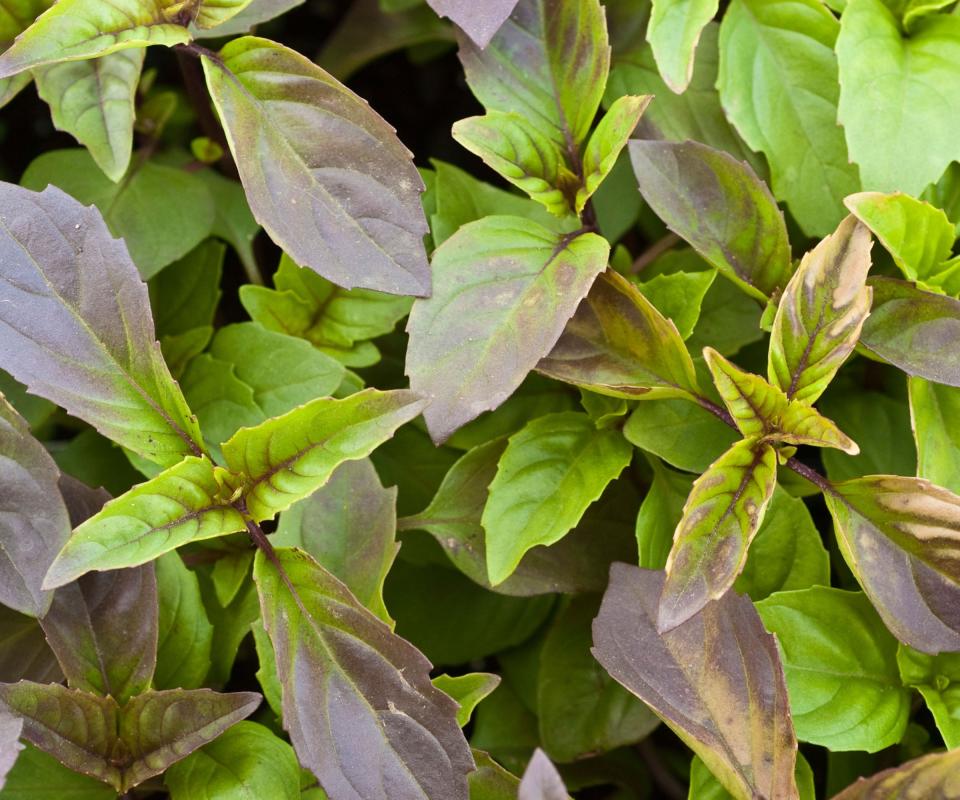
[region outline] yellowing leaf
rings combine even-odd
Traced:
[[[660,601],[657,623],[660,632],[670,631],[700,612],[710,601],[718,599],[730,589],[745,565],[749,546],[758,530],[776,485],[776,452],[770,444],[746,440],[734,445],[715,462],[694,483],[674,536],[674,542],[666,566],[666,577]]]
[[[833,800],[952,800],[960,795],[960,749],[954,749],[947,752],[931,753],[907,762],[903,765],[885,770],[869,777],[861,777],[851,786],[834,796]]]

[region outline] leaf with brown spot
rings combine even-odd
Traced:
[[[612,270],[606,270],[595,282],[549,354],[538,363],[537,370],[546,375],[602,394],[633,399],[643,396],[647,398],[688,396],[699,394],[693,363],[674,323],[662,315],[657,309],[634,285]]]
[[[782,295],[773,324],[768,359],[768,376],[771,383],[783,389],[788,398],[812,404],[822,393],[845,360],[853,351],[870,310],[871,289],[864,285],[870,264],[871,243],[869,230],[851,215],[847,217],[833,233],[805,255]]]
[[[776,486],[777,453],[769,443],[745,440],[735,444],[715,462],[695,481],[685,504],[666,566],[666,577],[660,601],[657,622],[660,631],[670,631],[701,611],[710,601],[720,598],[731,588],[745,565],[749,547],[759,528]]]
[[[679,737],[699,755],[722,784],[738,800],[796,800],[798,794],[794,776],[797,746],[790,715],[786,685],[774,637],[764,630],[761,620],[749,599],[731,592],[705,606],[703,610],[670,632],[660,634],[657,629],[657,598],[663,589],[664,573],[616,563],[611,567],[611,580],[598,616],[593,623],[594,655],[614,678],[649,705]]]
[[[440,442],[484,411],[498,407],[550,351],[598,274],[606,268],[610,245],[595,233],[578,231],[564,235],[555,233],[526,218],[507,216],[492,216],[464,225],[433,253],[434,293],[429,299],[416,301],[406,327],[410,336],[405,365],[412,389],[431,401],[423,414],[434,442]]]
[[[956,800],[960,795],[960,748],[944,752],[931,753],[868,777],[861,777],[853,784],[835,796],[832,800]]]
[[[835,484],[824,496],[834,520],[839,547],[852,571],[891,632],[901,641],[925,653],[960,650],[960,497],[923,479],[897,476],[874,475]]]
[[[704,349],[704,356],[718,392],[744,437],[759,437],[767,441],[835,448],[853,455],[859,454],[859,447],[837,427],[835,423],[819,414],[814,408],[798,400],[789,400],[782,390],[768,383],[761,377],[740,369],[710,347]]]

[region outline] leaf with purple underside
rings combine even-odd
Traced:
[[[518,800],[568,800],[569,796],[560,774],[542,749],[537,748],[529,762],[521,780],[518,792]]]

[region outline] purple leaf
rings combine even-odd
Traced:
[[[517,0],[485,0],[481,4],[468,0],[428,0],[429,5],[441,16],[449,18],[468,35],[479,48],[486,48],[493,36],[508,18],[517,4]]]

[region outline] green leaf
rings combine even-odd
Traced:
[[[518,800],[568,800],[569,796],[560,775],[543,750],[537,748],[527,766],[520,783],[517,796]]]
[[[165,266],[189,253],[211,233],[215,212],[212,196],[202,180],[189,172],[149,161],[134,165],[120,183],[113,183],[100,169],[87,151],[75,149],[49,151],[30,163],[21,180],[23,186],[39,191],[49,184],[59,187],[85,205],[94,204],[99,208],[110,231],[115,237],[123,238],[134,262],[145,280],[150,278]]]
[[[611,568],[611,582],[593,626],[594,656],[612,676],[650,706],[701,759],[735,798],[747,800],[758,797],[797,798],[794,770],[797,747],[788,706],[787,691],[774,637],[763,630],[762,622],[748,599],[730,592],[669,633],[657,632],[657,599],[663,589],[663,573],[615,563]]]
[[[657,459],[650,459],[653,475],[653,479],[640,507],[635,526],[640,567],[661,570],[665,567],[673,541],[673,534],[682,516],[683,507],[692,485],[692,477],[667,468]]]
[[[674,323],[682,339],[686,340],[691,336],[700,317],[704,299],[712,285],[717,274],[716,270],[711,269],[695,272],[685,272],[681,271],[657,275],[647,282],[637,282],[638,289],[663,315]]]
[[[960,390],[916,378],[908,380],[910,409],[917,450],[917,475],[945,488],[955,493],[960,492]]]
[[[326,72],[292,50],[264,39],[249,36],[231,41],[220,52],[218,60],[202,57],[208,88],[221,119],[254,217],[293,259],[346,288],[357,286],[399,294],[429,294],[430,276],[422,241],[426,228],[418,196],[424,185],[392,128],[364,102]],[[307,128],[316,134],[308,137],[301,135]]]
[[[102,510],[77,528],[50,568],[44,583],[51,588],[64,585],[91,570],[107,570],[144,564],[188,542],[216,537],[245,529],[245,523],[239,511],[231,505],[232,485],[227,482],[228,473],[205,458],[190,457],[106,504]]]
[[[592,594],[575,597],[554,619],[546,635],[540,656],[537,680],[537,707],[542,745],[551,758],[562,763],[601,753],[642,740],[659,724],[659,720],[647,707],[610,677],[591,654],[591,623],[599,609],[599,598]]]
[[[486,47],[496,32],[508,18],[516,5],[518,0],[493,0],[485,5],[481,12],[468,0],[428,0],[429,4],[438,15],[449,18],[470,37],[473,42],[481,49]]]
[[[844,217],[843,198],[860,188],[856,166],[850,164],[842,129],[836,124],[839,89],[837,85],[837,60],[833,50],[840,29],[836,19],[819,0],[735,0],[726,11],[720,31],[720,69],[717,83],[725,112],[750,147],[765,154],[770,164],[774,195],[785,201],[803,230],[810,235],[826,235]]]
[[[53,755],[66,766],[110,784],[119,792],[125,792],[148,778],[161,773],[169,766],[213,739],[236,722],[252,713],[260,701],[259,695],[247,692],[219,694],[207,689],[192,690],[148,691],[138,695],[121,707],[110,697],[102,698],[55,684],[45,685],[22,681],[16,684],[0,684],[0,704],[24,718],[24,739]]]
[[[784,489],[777,487],[763,521],[751,546],[745,566],[734,586],[736,591],[749,594],[754,601],[761,600],[775,592],[804,589],[816,585],[829,585],[830,573],[829,555],[824,547],[821,537],[803,500],[790,496]]]
[[[450,468],[429,505],[421,513],[401,519],[402,530],[421,529],[431,534],[455,566],[474,583],[502,594],[526,596],[559,592],[599,591],[606,585],[608,564],[614,560],[632,557],[628,544],[606,517],[600,516],[603,534],[598,542],[592,517],[593,512],[603,513],[604,498],[588,510],[580,525],[551,547],[536,546],[527,552],[511,576],[493,588],[488,579],[485,535],[481,523],[482,514],[488,498],[488,488],[496,474],[498,462],[507,444],[506,437],[475,446]],[[612,499],[618,511],[622,506],[618,496]]]
[[[214,685],[223,685],[228,681],[241,644],[250,632],[251,624],[260,617],[260,612],[256,589],[253,581],[244,581],[239,590],[229,603],[222,603],[218,598],[213,584],[207,573],[198,570],[196,573],[200,587],[201,594],[208,617],[213,626],[213,637],[210,650],[211,664],[205,682]]]
[[[211,651],[213,639],[213,628],[204,607],[196,575],[186,567],[178,554],[171,551],[155,560],[159,604],[157,665],[153,680],[154,687],[161,689],[185,688],[190,689],[202,687],[211,665]]]
[[[431,298],[415,302],[408,324],[409,340],[406,368],[412,389],[431,401],[423,415],[434,442],[441,442],[483,411],[498,407],[557,342],[566,323],[598,274],[605,269],[610,245],[596,234],[577,232],[562,236],[520,217],[492,216],[465,226],[436,250],[433,257],[434,293]]]
[[[572,213],[572,197],[577,192],[580,181],[574,174],[561,145],[554,141],[531,121],[518,114],[493,111],[485,115],[460,120],[453,125],[452,134],[456,141],[513,184],[524,191],[555,215],[562,216]]]
[[[852,353],[870,310],[871,289],[864,285],[870,265],[870,236],[868,230],[851,216],[842,222],[836,231],[804,256],[780,299],[773,324],[768,360],[769,381],[784,390],[788,398],[811,404],[821,395],[847,357]]]
[[[836,448],[852,455],[859,454],[859,447],[831,421],[800,400],[788,400],[785,393],[758,376],[740,369],[711,348],[704,348],[704,356],[719,394],[742,434],[748,438],[761,438],[766,441],[784,442],[789,444]]]
[[[910,692],[902,687],[896,665],[897,642],[888,632],[866,596],[861,593],[817,586],[803,590],[777,593],[758,603],[757,608],[767,629],[776,635],[782,653],[794,724],[800,740],[828,747],[832,751],[861,750],[875,752],[901,741],[910,715]]]
[[[48,642],[55,653],[71,688],[112,697],[122,704],[150,687],[157,661],[157,636],[158,592],[153,566],[147,566],[90,574],[57,590],[51,608],[41,623]]]
[[[950,256],[956,235],[955,227],[942,210],[900,192],[885,195],[878,192],[864,192],[846,197],[845,203],[850,210],[880,241],[893,257],[894,261],[909,280],[925,280],[933,276]]]
[[[589,138],[583,156],[583,175],[582,186],[577,190],[575,206],[577,213],[581,213],[587,202],[610,173],[639,122],[640,118],[652,99],[651,94],[640,96],[623,96],[614,101]]]
[[[273,279],[275,289],[249,285],[241,286],[239,299],[251,317],[269,330],[304,338],[322,352],[352,367],[368,366],[378,360],[380,354],[368,340],[392,332],[397,322],[410,311],[410,299],[364,289],[345,290],[333,284],[310,270],[299,267],[284,253]]]
[[[63,681],[63,675],[54,655],[48,645],[38,620],[16,612],[0,604],[0,682],[13,682],[22,679],[44,682]]]
[[[201,0],[198,4],[196,14],[192,22],[201,30],[213,29],[234,18],[252,4],[250,0]]]
[[[612,270],[607,270],[598,277],[551,351],[537,366],[538,371],[553,378],[604,394],[631,399],[639,396],[662,397],[697,395],[699,391],[693,364],[676,327],[635,286]]]
[[[695,481],[684,508],[684,513],[674,535],[674,542],[666,567],[666,578],[660,602],[657,624],[660,631],[670,631],[700,612],[712,600],[718,599],[730,589],[745,565],[750,544],[757,533],[776,486],[776,453],[771,445],[748,440],[735,444]]]
[[[868,778],[862,778],[832,799],[835,800],[873,800],[878,797],[887,800],[949,800],[956,792],[956,778],[960,764],[960,749],[947,752],[932,753],[878,773]]]
[[[467,800],[466,774],[474,768],[472,757],[455,718],[458,704],[430,683],[430,664],[415,648],[395,635],[370,612],[361,606],[346,587],[307,555],[295,549],[279,549],[272,564],[258,551],[254,568],[265,625],[275,649],[277,670],[283,689],[283,721],[300,759],[334,797],[386,797],[384,786],[390,785],[392,794],[441,800]]]
[[[710,22],[703,28],[697,52],[691,81],[682,94],[675,94],[664,82],[659,74],[651,47],[642,38],[625,52],[617,53],[603,102],[608,106],[618,97],[626,95],[651,94],[654,98],[640,123],[639,130],[643,138],[681,142],[692,139],[726,151],[738,159],[748,161],[760,175],[765,169],[764,162],[746,147],[726,118],[716,88],[718,69],[718,24]],[[631,2],[624,2],[632,19],[643,18],[631,8]],[[612,7],[609,2],[606,6],[609,16]]]
[[[39,800],[45,796],[61,798],[65,800],[116,800],[117,793],[107,785],[63,766],[57,760],[28,744],[22,752],[7,777],[2,796],[7,800]]]
[[[775,293],[785,285],[791,273],[789,244],[783,216],[766,187],[747,164],[737,161],[728,154],[697,142],[674,143],[665,141],[633,140],[630,144],[631,159],[645,200],[668,227],[692,245],[701,256],[754,297],[762,299]]]
[[[195,173],[204,183],[214,200],[215,214],[211,234],[232,245],[249,276],[259,276],[256,259],[253,252],[253,241],[261,229],[250,210],[242,185],[237,181],[231,180],[210,169],[202,169]]]
[[[7,0],[4,4],[4,11],[0,16],[0,54],[8,48],[13,40],[27,28],[34,20],[38,16],[49,7],[49,0]],[[0,109],[10,101],[24,88],[29,84],[32,78],[30,73],[24,72],[8,78],[0,78]]]
[[[699,757],[695,756],[691,761],[689,782],[690,786],[688,800],[733,800],[732,796],[723,787],[717,780]],[[815,800],[816,796],[815,790],[814,773],[804,756],[798,753],[795,771],[795,776],[800,800]]]
[[[498,686],[501,680],[500,676],[489,673],[470,673],[455,677],[444,674],[439,675],[431,680],[435,687],[443,691],[458,703],[457,721],[462,729],[468,724],[476,706]]]
[[[269,519],[325,484],[335,469],[344,462],[365,458],[380,444],[391,437],[396,429],[423,411],[424,403],[414,393],[406,390],[382,391],[368,389],[340,400],[322,397],[253,428],[241,428],[222,448],[225,461],[234,473],[244,476],[243,501],[250,516],[257,521]]]
[[[83,206],[53,187],[38,194],[4,183],[0,187],[0,210],[6,221],[0,240],[6,253],[0,273],[1,366],[26,385],[30,391],[60,404],[71,414],[85,420],[122,445],[164,466],[176,463],[185,453],[199,453],[199,430],[162,359],[156,343],[147,293],[122,243],[113,240],[97,211]]]
[[[900,191],[916,196],[929,184],[937,181],[952,160],[960,159],[960,144],[952,134],[949,111],[943,99],[960,91],[960,18],[939,13],[917,21],[909,37],[904,39],[894,15],[881,0],[849,0],[843,13],[836,50],[839,66],[840,92],[838,121],[843,125],[851,159],[859,166],[864,190],[887,192]]]
[[[187,333],[196,329],[212,326],[221,295],[220,285],[225,251],[224,244],[207,239],[182,258],[166,267],[149,282],[149,295],[154,314],[157,333],[162,337]]]
[[[618,430],[598,429],[587,415],[573,411],[544,416],[531,422],[511,438],[500,460],[496,475],[489,487],[489,497],[482,516],[482,524],[486,534],[487,564],[490,584],[497,585],[512,574],[526,552],[536,545],[549,545],[563,538],[578,522],[588,507],[630,462],[631,448]]]
[[[53,5],[16,39],[13,45],[0,56],[0,78],[8,77],[25,70],[57,62],[81,60],[106,55],[123,49],[159,45],[172,46],[189,42],[191,37],[185,25],[193,9],[180,1],[161,0],[151,3],[144,3],[137,0],[119,0],[108,5],[92,0],[68,0]]]
[[[505,764],[515,773],[523,769],[533,749],[539,746],[539,740],[536,717],[508,682],[503,682],[477,710],[471,742],[474,748],[486,748],[500,762]],[[509,800],[514,800],[516,789],[509,796]]]
[[[736,432],[702,407],[686,400],[666,399],[641,403],[629,417],[622,434],[634,445],[661,458],[669,464],[679,469],[691,472],[702,473],[725,451],[738,439]]]
[[[934,719],[948,749],[960,748],[960,653],[943,653],[933,656],[922,653],[904,645],[900,645],[897,652],[897,661],[901,680],[905,686],[916,688],[922,696]]]
[[[66,508],[60,498],[58,488],[59,470],[45,448],[31,434],[27,423],[0,393],[0,479],[6,498],[0,518],[0,603],[30,616],[42,617],[50,607],[53,597],[51,593],[42,589],[44,575],[69,536],[71,525]]]
[[[144,57],[144,49],[118,51],[95,59],[64,62],[33,70],[39,96],[49,104],[53,121],[57,129],[71,134],[87,148],[101,170],[114,182],[119,181],[127,170],[132,152],[135,95]]]
[[[835,523],[838,543],[846,561],[889,629],[902,642],[926,653],[960,649],[960,547],[960,498],[922,479],[881,475],[855,479],[834,485],[824,496]]]
[[[923,291],[906,282],[888,278],[876,278],[871,281],[874,296],[872,312],[864,324],[861,342],[866,349],[879,358],[896,366],[908,374],[952,386],[960,386],[960,353],[955,346],[960,336],[960,301],[935,293]]]
[[[399,548],[396,542],[396,488],[385,489],[381,484],[373,465],[368,459],[345,463],[334,471],[326,485],[282,513],[277,533],[270,539],[275,546],[300,547],[346,585],[362,604],[392,627],[392,621],[382,600],[383,583]]]
[[[654,0],[647,32],[647,37],[663,79],[673,92],[679,94],[685,91],[693,77],[694,56],[702,30],[718,11],[718,0]]]
[[[272,800],[300,800],[299,766],[292,748],[262,725],[243,720],[230,728],[215,740],[172,766],[164,775],[164,783],[169,789],[172,800],[260,800],[268,797]]]
[[[603,9],[597,0],[520,0],[513,14],[502,26],[486,48],[481,49],[463,36],[459,37],[459,54],[470,89],[487,110],[518,114],[556,143],[575,164],[578,147],[586,138],[600,104],[609,68],[610,53]]]
[[[473,755],[478,768],[468,776],[470,792],[470,800],[515,800],[519,789],[519,779],[501,766],[482,750],[473,749]]]
[[[760,326],[761,312],[759,304],[741,291],[729,280],[723,279],[714,281],[704,297],[696,327],[687,342],[688,348],[694,352],[700,352],[704,346],[711,346],[726,356],[734,355],[744,347],[763,338],[763,331]]]

